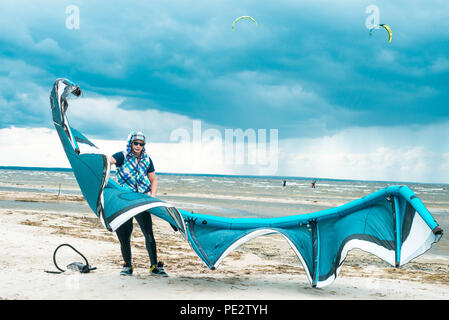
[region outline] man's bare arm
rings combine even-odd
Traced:
[[[158,184],[157,183],[157,177],[155,172],[154,171],[149,173],[148,172],[148,176],[151,184],[151,195],[152,197],[156,197]]]

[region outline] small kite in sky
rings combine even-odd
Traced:
[[[370,29],[370,37],[375,29],[379,29],[379,27],[382,27],[386,29],[388,33],[389,36],[388,41],[390,43],[391,43],[392,37],[392,33],[391,29],[388,25],[384,24],[378,24],[380,25],[375,25],[374,27]]]
[[[257,21],[251,17],[249,16],[240,16],[242,17],[238,17],[237,20],[236,18],[232,25],[232,29],[234,32],[234,28],[237,22],[243,19],[249,19],[253,21],[256,25],[258,25]]]

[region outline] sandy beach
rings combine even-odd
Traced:
[[[0,257],[0,266],[3,271],[0,275],[0,300],[55,299],[89,299],[214,300],[267,299],[271,300],[314,299],[332,300],[337,299],[393,300],[402,299],[449,300],[449,258],[428,252],[400,268],[394,268],[372,255],[356,249],[350,252],[336,281],[328,287],[316,289],[311,287],[300,263],[285,240],[279,234],[257,238],[245,244],[225,258],[217,270],[209,270],[190,248],[187,242],[164,221],[156,217],[153,220],[159,259],[165,263],[165,269],[170,276],[166,278],[151,276],[148,269],[149,262],[140,228],[135,226],[132,240],[135,271],[132,277],[119,276],[122,264],[119,245],[115,234],[106,230],[93,213],[0,208],[0,245],[3,253]],[[59,274],[46,273],[45,269],[56,271],[52,258],[55,248],[62,243],[68,243],[83,253],[96,270],[86,274],[70,271]],[[70,202],[85,202],[81,196],[62,195],[58,197],[36,193],[1,192],[0,199],[19,202],[52,202],[62,204]],[[74,261],[84,261],[69,248],[62,248],[58,251],[57,262],[62,268]],[[440,242],[433,246],[445,245]]]

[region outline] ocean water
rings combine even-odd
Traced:
[[[446,233],[449,228],[449,184],[411,183],[321,179],[317,179],[315,188],[312,188],[312,179],[301,178],[201,175],[175,174],[158,174],[158,198],[182,209],[192,212],[232,217],[275,217],[315,212],[337,206],[362,197],[390,185],[408,185],[423,202]],[[0,193],[5,192],[25,193],[30,192],[43,194],[82,195],[75,178],[71,170],[60,170],[13,168],[0,168]],[[86,203],[66,202],[13,201],[0,199],[0,207],[11,209],[47,210],[45,211],[92,213]],[[449,256],[449,242],[444,234],[439,244],[432,247],[431,252],[440,255]],[[115,179],[115,174],[111,172],[111,177]],[[286,185],[282,186],[285,178]]]
[[[390,185],[406,185],[412,189],[428,208],[433,215],[449,216],[449,184],[409,183],[393,182],[317,179],[315,188],[312,188],[312,179],[297,177],[299,178],[205,175],[171,174],[158,174],[158,198],[184,209],[201,213],[233,216],[234,217],[268,217],[300,214],[314,212],[337,206],[362,197]],[[0,191],[27,192],[33,192],[49,194],[82,195],[76,180],[71,170],[63,169],[52,169],[0,168]],[[5,200],[0,200],[0,205],[6,206]],[[59,206],[69,206],[72,204],[60,203]],[[111,177],[115,179],[115,173],[111,173]],[[283,187],[283,180],[287,182]]]

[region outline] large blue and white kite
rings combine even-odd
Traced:
[[[393,266],[399,267],[427,251],[442,235],[442,230],[418,197],[406,186],[391,186],[341,206],[313,213],[273,218],[228,218],[187,212],[146,194],[130,192],[122,187],[109,177],[110,167],[108,156],[104,154],[82,134],[70,126],[66,113],[68,106],[67,100],[71,94],[79,96],[81,92],[80,88],[67,79],[56,79],[50,97],[53,121],[80,188],[89,206],[109,231],[115,231],[126,221],[139,213],[147,211],[163,219],[179,231],[204,263],[211,269],[215,269],[228,254],[249,240],[259,236],[277,233],[284,237],[299,259],[312,286],[321,287],[328,285],[335,279],[349,250],[356,248],[372,253]]]

